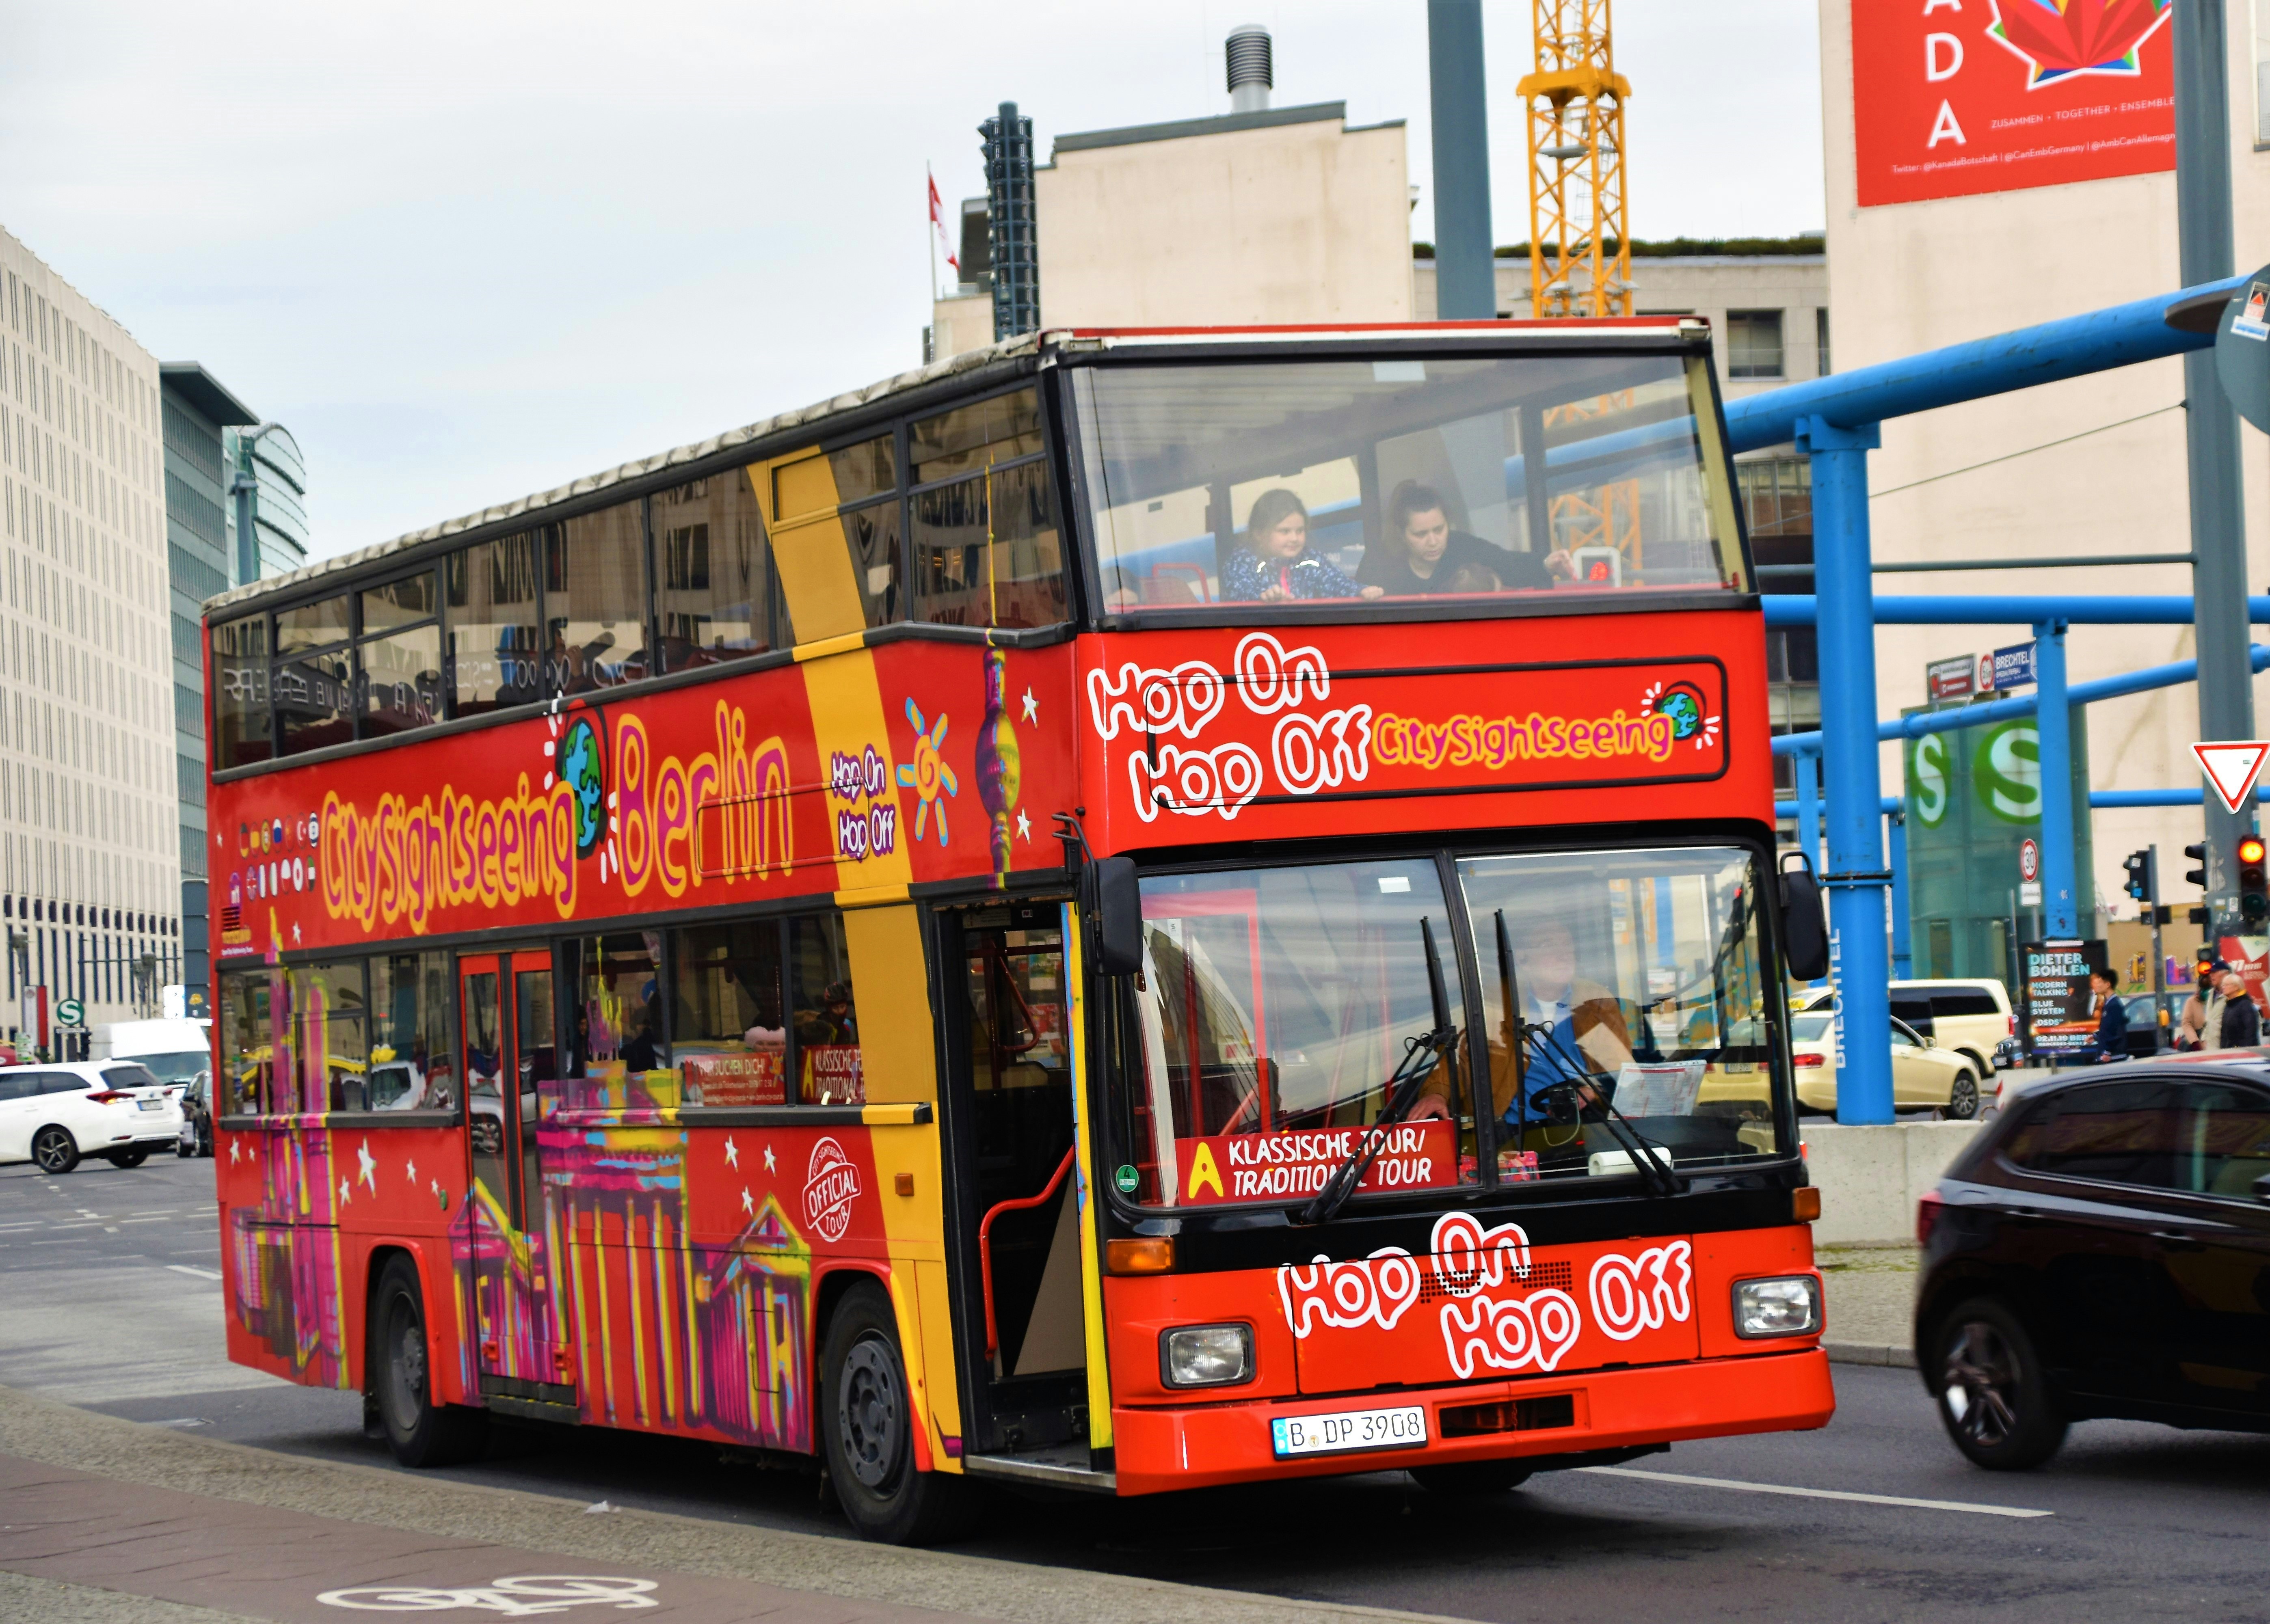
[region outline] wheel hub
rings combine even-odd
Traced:
[[[857,1480],[871,1490],[881,1488],[895,1472],[901,1447],[901,1418],[903,1411],[898,1378],[885,1343],[872,1336],[857,1343],[847,1356],[838,1385],[837,1409],[840,1437],[846,1460]]]
[[[1992,1448],[2007,1442],[2016,1429],[2016,1360],[2007,1341],[1994,1327],[1981,1322],[1966,1323],[1948,1353],[1943,1377],[1943,1401],[1964,1436],[1982,1447]]]

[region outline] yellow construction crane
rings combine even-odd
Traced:
[[[1624,104],[1630,93],[1628,83],[1613,70],[1610,0],[1533,0],[1536,70],[1518,82],[1527,113],[1531,215],[1530,244],[1533,314],[1539,316],[1626,316],[1631,313],[1630,249],[1624,177]]]

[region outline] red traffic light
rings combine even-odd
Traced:
[[[2258,836],[2250,835],[2242,838],[2237,843],[2237,853],[2239,863],[2243,865],[2252,866],[2263,864],[2266,854],[2265,842]]]

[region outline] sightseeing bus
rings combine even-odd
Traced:
[[[293,1382],[358,1391],[402,1462],[434,1465],[478,1450],[490,1417],[647,1430],[820,1465],[861,1535],[933,1540],[983,1514],[983,1479],[1116,1494],[1392,1469],[1456,1494],[1712,1435],[1821,1427],[1834,1409],[1785,1033],[1788,976],[1821,974],[1822,915],[1811,871],[1775,845],[1764,636],[1702,323],[1642,320],[1035,334],[222,596],[206,606],[219,1193],[231,1358]]]

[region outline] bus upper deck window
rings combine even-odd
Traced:
[[[909,432],[915,487],[912,498],[913,618],[939,624],[1029,627],[1061,623],[1069,615],[1061,526],[1045,460],[1036,392],[1027,387],[915,422]]]
[[[646,554],[643,502],[632,501],[545,528],[543,690],[546,696],[590,693],[652,675],[647,643]]]

